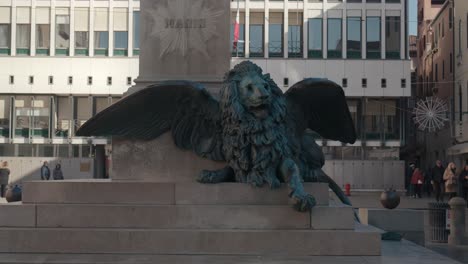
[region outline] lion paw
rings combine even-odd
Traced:
[[[309,194],[305,193],[293,193],[292,196],[293,200],[294,198],[296,202],[295,204],[294,207],[297,211],[303,212],[308,211],[317,205],[315,197]]]
[[[266,179],[266,180],[270,186],[271,189],[276,189],[282,186],[281,185],[281,184],[278,178],[274,177],[275,178],[271,177],[270,177]]]
[[[215,171],[213,171],[203,170],[199,175],[197,179],[198,182],[203,183],[217,183],[221,182],[221,178],[219,174]]]

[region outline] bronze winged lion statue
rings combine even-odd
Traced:
[[[125,138],[144,140],[154,139],[167,131],[171,131],[174,142],[180,148],[193,151],[199,156],[217,161],[227,161],[227,167],[217,171],[202,171],[197,180],[202,183],[216,183],[232,181],[260,186],[267,184],[272,188],[278,188],[283,181],[290,189],[290,197],[296,200],[295,208],[300,211],[307,211],[316,205],[315,198],[304,190],[303,182],[326,182],[344,204],[351,204],[340,187],[328,176],[321,169],[324,164],[324,156],[319,146],[314,141],[314,132],[327,139],[338,140],[345,143],[354,143],[356,138],[355,130],[342,88],[336,84],[325,79],[306,79],[297,83],[284,93],[267,74],[263,74],[261,68],[249,61],[243,61],[226,74],[221,92],[220,100],[216,99],[200,84],[188,81],[168,81],[158,85],[153,85],[128,96],[94,116],[77,131],[77,136],[121,136]]]

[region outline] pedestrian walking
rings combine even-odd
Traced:
[[[443,202],[444,185],[444,181],[443,177],[445,170],[446,169],[442,166],[442,162],[440,160],[436,160],[436,165],[432,168],[431,173],[431,183],[433,186],[434,194],[437,202]]]
[[[421,198],[421,192],[423,184],[424,178],[422,173],[420,169],[419,168],[415,168],[414,172],[411,179],[411,183],[413,186],[414,193],[413,193],[412,197],[417,198]]]
[[[452,161],[447,167],[444,173],[443,178],[445,182],[445,192],[449,194],[449,199],[450,199],[456,196],[458,189],[458,178],[456,172],[456,166]]]
[[[61,169],[61,165],[59,164],[57,164],[53,172],[53,179],[56,180],[62,180],[64,179],[62,170]]]
[[[0,197],[5,197],[5,191],[7,184],[8,186],[9,180],[10,170],[8,167],[8,163],[9,162],[6,161],[2,162],[2,165],[0,169]]]
[[[41,176],[41,180],[49,180],[50,178],[50,170],[48,166],[48,162],[46,161],[44,161],[42,166],[40,170]]]
[[[459,178],[460,193],[459,197],[464,197],[468,205],[468,162],[464,167],[463,171],[460,173]]]

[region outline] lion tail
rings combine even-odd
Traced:
[[[352,204],[348,197],[345,194],[338,184],[330,177],[325,173],[322,173],[321,178],[322,178],[320,182],[323,182],[328,183],[329,188],[335,193],[342,203],[347,205],[352,206]],[[360,222],[360,220],[355,211],[354,214],[356,221]]]

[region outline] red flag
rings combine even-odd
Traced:
[[[237,50],[238,43],[239,39],[239,30],[240,32],[239,23],[240,22],[239,15],[239,8],[237,11],[235,24],[234,27],[234,34],[233,49],[236,50]]]

